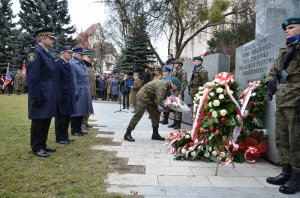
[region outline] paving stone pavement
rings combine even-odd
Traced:
[[[151,140],[152,129],[150,120],[146,112],[143,117],[132,134],[136,141],[134,142],[128,142],[123,140],[123,136],[127,126],[133,114],[132,109],[121,112],[114,112],[119,110],[119,105],[115,103],[94,101],[93,103],[95,114],[89,118],[95,122],[89,122],[99,125],[99,134],[95,137],[110,138],[115,142],[121,142],[121,146],[93,145],[91,149],[98,150],[115,151],[117,157],[124,158],[128,158],[128,165],[140,165],[145,166],[145,174],[129,174],[109,173],[105,181],[108,185],[107,192],[113,192],[131,195],[136,194],[144,196],[146,198],[157,198],[188,197],[195,198],[226,197],[265,198],[270,197],[274,198],[291,197],[300,197],[300,193],[293,195],[286,196],[278,192],[278,186],[270,185],[265,182],[267,177],[276,175],[280,173],[281,169],[261,159],[255,164],[240,163],[235,163],[235,168],[230,165],[220,167],[218,176],[214,176],[216,164],[199,161],[179,161],[173,160],[173,156],[169,153],[169,149],[165,146],[163,141],[155,141]],[[159,131],[162,136],[167,137],[171,130],[165,125],[160,125]],[[182,125],[183,128],[190,129],[190,125]]]

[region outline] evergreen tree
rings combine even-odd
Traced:
[[[0,53],[0,66],[5,67],[6,69],[8,61],[10,63],[12,67],[16,66],[17,62],[17,56],[18,54],[16,53],[17,49],[17,31],[15,28],[16,24],[12,21],[15,16],[14,16],[11,8],[12,4],[11,0],[0,0]]]
[[[35,45],[35,33],[38,29],[45,28],[53,28],[56,38],[57,38],[55,46],[56,49],[64,45],[69,44],[74,45],[76,44],[76,40],[72,38],[72,34],[76,32],[75,26],[69,24],[71,20],[68,11],[68,0],[20,0],[21,10],[19,14],[20,19],[19,23],[23,29],[22,33],[23,47],[25,49],[31,47]]]
[[[136,25],[135,25],[133,30],[131,30],[131,34],[126,38],[125,43],[125,47],[122,51],[121,57],[119,62],[117,65],[118,71],[124,73],[131,74],[134,72],[143,72],[144,69],[147,63],[151,62],[155,62],[154,59],[154,55],[153,51],[151,51],[148,43],[146,39],[148,38],[143,35],[147,35],[146,30],[146,23],[140,23],[139,20],[145,20],[143,16],[140,16],[136,18]]]

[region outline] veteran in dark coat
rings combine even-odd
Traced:
[[[72,135],[78,136],[82,136],[83,134],[82,127],[81,129],[81,124],[83,120],[83,116],[87,115],[92,114],[94,113],[92,103],[89,87],[89,83],[88,74],[86,69],[86,65],[83,62],[83,48],[75,48],[77,49],[73,49],[74,54],[70,64],[74,68],[76,79],[76,88],[78,91],[78,98],[76,102],[76,111],[75,113],[71,115],[71,131]]]
[[[58,106],[58,77],[54,59],[53,55],[48,50],[53,47],[55,40],[52,30],[48,29],[44,29],[37,32],[37,45],[32,50],[28,52],[27,57],[27,70],[26,72],[28,84],[28,105],[29,119],[31,119],[31,147],[34,154],[40,157],[48,157],[50,152],[55,152],[56,150],[47,146],[46,141],[47,143],[48,132],[51,121],[51,118],[57,115]]]
[[[176,78],[171,77],[169,81],[155,80],[152,81],[143,86],[137,93],[137,98],[136,111],[131,120],[127,128],[127,130],[124,136],[125,140],[132,142],[136,140],[131,136],[131,131],[133,131],[146,110],[147,110],[150,115],[151,120],[153,129],[152,140],[165,140],[165,138],[161,137],[158,132],[160,111],[159,113],[158,109],[158,105],[164,108],[169,109],[164,104],[164,100],[171,94],[171,90],[175,91],[181,86],[181,82]]]
[[[72,142],[69,138],[68,131],[69,123],[71,118],[71,114],[74,114],[76,111],[76,99],[78,96],[78,92],[75,85],[76,84],[75,80],[75,73],[74,68],[70,65],[70,61],[72,57],[73,52],[71,46],[65,46],[59,49],[60,53],[60,58],[56,62],[56,68],[57,68],[60,81],[60,95],[59,106],[60,112],[55,118],[55,126],[56,142],[63,144],[69,144]]]

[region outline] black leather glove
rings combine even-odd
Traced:
[[[277,89],[277,84],[275,80],[271,80],[273,81],[269,81],[266,83],[268,91],[269,100],[271,101],[273,99],[273,95],[276,93]]]
[[[32,102],[32,106],[37,108],[41,107],[42,103],[40,99],[33,99]]]

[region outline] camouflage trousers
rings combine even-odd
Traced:
[[[140,120],[142,118],[145,111],[146,110],[148,111],[152,124],[153,129],[154,128],[158,128],[159,127],[159,123],[160,113],[157,108],[157,104],[153,103],[149,103],[151,104],[142,101],[137,98],[136,108],[135,113],[132,118],[127,128],[128,130],[133,131]]]
[[[277,107],[276,114],[276,145],[279,158],[279,163],[290,163],[294,169],[295,168],[298,171],[300,171],[300,121],[296,121],[296,108],[294,107]]]

